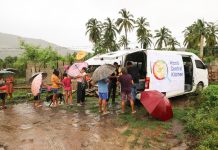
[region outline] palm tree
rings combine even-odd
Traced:
[[[108,19],[107,17],[106,22],[103,23],[103,28],[102,28],[104,33],[103,36],[105,48],[106,48],[113,51],[112,49],[114,48],[114,45],[116,45],[116,35],[118,32],[118,30],[113,22],[114,21],[109,18]]]
[[[162,49],[164,43],[165,47],[167,47],[167,43],[171,37],[171,32],[168,28],[164,27],[163,27],[159,30],[155,30],[156,33],[155,38],[158,38],[156,42],[155,47],[157,44],[157,49]]]
[[[194,22],[193,26],[194,36],[196,39],[200,39],[199,44],[200,42],[200,57],[203,58],[203,54],[204,54],[203,52],[204,42],[207,32],[208,31],[206,26],[206,22],[203,20],[198,19],[196,22]]]
[[[141,43],[141,48],[144,48],[145,49],[152,44],[152,42],[150,38],[153,36],[150,34],[150,30],[146,29],[148,28],[145,28],[149,26],[149,22],[146,22],[146,18],[142,17],[141,17],[136,20],[136,24],[137,30],[136,30],[138,42]]]
[[[197,49],[198,49],[198,45],[199,41],[198,43],[199,40],[195,38],[197,37],[193,36],[195,35],[194,32],[194,25],[193,25],[186,27],[187,28],[183,31],[184,35],[184,43],[182,43],[186,46],[190,49],[190,48]]]
[[[133,25],[135,21],[134,21],[132,13],[131,15],[130,12],[125,9],[121,9],[119,12],[119,13],[121,16],[121,18],[118,18],[116,22],[116,24],[119,28],[119,32],[121,32],[124,28],[125,34],[125,38],[128,39],[127,37],[127,33],[128,31],[132,31],[134,27],[134,25]],[[124,48],[128,47],[126,46],[128,45],[124,45]]]
[[[119,41],[119,45],[120,47],[124,46],[124,50],[126,47],[125,46],[129,44],[129,42],[127,38],[126,40],[126,36],[122,35]]]
[[[97,44],[98,41],[99,43],[101,36],[101,26],[102,28],[101,22],[94,18],[91,18],[91,20],[90,18],[86,24],[87,32],[86,30],[86,35],[89,34],[89,39],[92,43]]]
[[[176,38],[171,37],[169,40],[167,45],[168,45],[170,50],[176,50],[175,46],[180,46],[180,44],[176,39]]]
[[[211,23],[207,23],[207,29],[206,42],[206,46],[209,47],[215,47],[216,43],[217,45],[218,35],[217,37],[218,33],[218,27],[215,23],[209,22]]]
[[[214,24],[216,23],[208,23],[203,20],[198,19],[198,20],[191,25],[192,26],[187,27],[185,31],[182,32],[185,32],[185,36],[184,45],[188,47],[186,48],[200,49],[200,57],[202,58],[204,54],[203,49],[204,51],[204,42],[206,42],[206,46],[207,48],[211,48],[215,46],[217,43],[217,39],[218,39],[217,35],[218,33],[218,29],[217,25]]]

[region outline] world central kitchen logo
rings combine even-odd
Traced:
[[[169,67],[167,64],[164,60],[157,60],[153,65],[153,72],[154,76],[157,80],[161,80],[168,79],[170,82],[171,80],[169,79],[171,78],[175,78],[179,77],[184,76],[183,68],[180,64],[179,61],[169,61]],[[170,70],[170,74],[169,73],[169,68]],[[170,78],[168,77],[170,76]]]
[[[153,71],[154,77],[158,80],[162,80],[168,77],[168,70],[167,63],[165,61],[161,60],[157,60],[153,65]]]

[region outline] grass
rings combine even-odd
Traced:
[[[136,134],[135,132],[135,138],[132,142],[128,143],[130,144],[130,148],[133,149],[137,146],[140,146],[141,144],[139,141],[139,140],[141,136],[141,132],[137,132]]]
[[[150,147],[150,139],[146,137],[145,137],[143,141],[143,146],[142,144],[143,149],[151,148]]]
[[[126,130],[121,134],[125,136],[129,136],[133,133],[132,130],[128,129]]]

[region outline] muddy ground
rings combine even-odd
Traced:
[[[140,116],[145,123],[153,122],[156,125],[151,127],[147,126],[136,126],[137,124],[132,125],[132,126],[127,123],[120,123],[119,114],[114,111],[110,110],[111,114],[105,116],[101,115],[97,112],[93,112],[88,106],[81,107],[73,106],[71,109],[76,111],[69,111],[64,107],[52,108],[45,106],[36,109],[31,102],[10,105],[6,110],[0,110],[0,150],[8,149],[9,150],[28,150],[32,149],[41,150],[109,150],[152,149],[157,150],[162,149],[183,150],[188,149],[187,142],[183,133],[183,124],[176,119],[172,119],[169,123],[169,127],[165,128],[165,123],[158,123],[147,114]],[[173,105],[181,107],[184,107],[186,98],[180,97],[181,100],[174,99]],[[131,118],[136,117],[129,114],[123,114]],[[97,108],[97,103],[95,103],[95,108]]]

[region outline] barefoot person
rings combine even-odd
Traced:
[[[53,100],[52,98],[53,104],[53,105],[55,108],[58,104],[58,102],[57,98],[60,86],[61,85],[63,84],[60,82],[59,75],[59,71],[56,69],[55,68],[51,77],[52,86],[53,96]]]
[[[108,88],[107,79],[103,79],[99,81],[98,82],[98,86],[99,102],[99,111],[100,113],[103,112],[103,114],[108,114],[109,112],[107,110],[107,106],[108,92]],[[102,105],[103,103],[103,108],[104,108],[102,111]]]
[[[7,88],[5,84],[4,78],[1,76],[0,77],[0,98],[2,101],[2,107],[0,108],[5,109],[6,109],[5,102],[6,94],[6,90]]]
[[[122,106],[122,113],[124,113],[125,107],[125,100],[126,98],[130,101],[132,112],[133,113],[137,112],[134,109],[134,103],[133,98],[131,94],[131,89],[133,84],[133,80],[130,74],[127,74],[127,72],[126,68],[122,68],[121,70],[122,74],[123,75],[119,76],[118,80],[121,84],[121,90]]]
[[[68,96],[70,99],[70,105],[72,105],[72,91],[71,82],[71,78],[66,74],[68,73],[64,73],[63,75],[64,79],[62,81],[65,93],[65,101],[67,106],[68,104]]]

